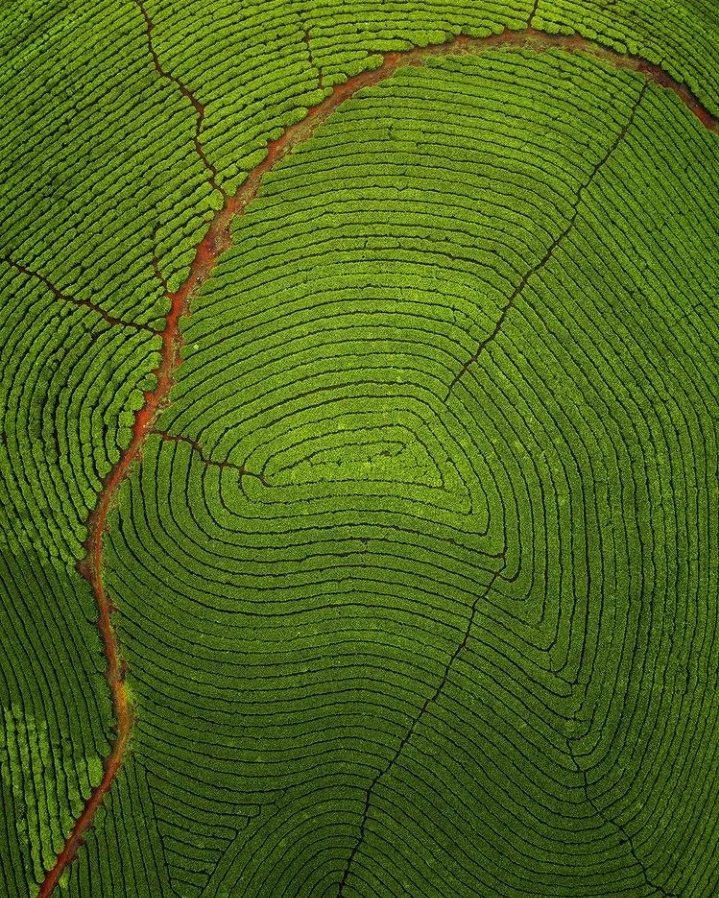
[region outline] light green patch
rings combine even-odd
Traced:
[[[97,787],[101,781],[103,776],[103,765],[101,759],[97,757],[91,757],[87,759],[88,772],[91,784],[93,788]]]

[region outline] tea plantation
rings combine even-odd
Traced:
[[[0,898],[655,898],[717,898],[719,887],[719,9],[711,0],[269,0],[259,3],[158,0],[10,0],[0,12],[0,485]]]

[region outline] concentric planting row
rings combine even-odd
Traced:
[[[183,361],[170,406],[144,447],[142,465],[124,486],[107,540],[106,584],[115,604],[138,712],[132,770],[70,880],[72,898],[85,898],[119,866],[134,878],[186,898],[242,896],[654,896],[711,897],[717,889],[717,644],[715,596],[717,585],[717,309],[719,206],[709,180],[719,164],[718,142],[670,94],[638,76],[578,54],[506,50],[431,58],[346,101],[314,135],[266,177],[258,197],[233,226],[233,241],[185,321]],[[140,828],[151,820],[149,847],[138,856],[124,834]],[[127,801],[131,787],[146,796],[142,806]]]

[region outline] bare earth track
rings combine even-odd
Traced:
[[[457,37],[446,43],[386,54],[380,67],[360,73],[334,88],[332,93],[309,113],[303,121],[287,128],[282,136],[268,145],[267,157],[251,173],[235,194],[229,196],[216,182],[217,172],[206,158],[200,139],[205,108],[178,79],[163,69],[152,43],[153,25],[140,2],[136,2],[146,23],[148,44],[158,75],[170,80],[191,103],[197,115],[197,132],[193,143],[208,171],[211,183],[225,199],[198,246],[186,280],[176,292],[166,294],[170,304],[162,335],[161,363],[155,372],[156,387],[144,395],[144,404],[136,414],[131,442],[107,477],[89,519],[85,558],[77,566],[92,587],[98,607],[98,624],[107,661],[106,674],[112,695],[116,733],[111,753],[105,760],[102,781],[92,792],[54,864],[47,874],[37,898],[49,898],[73,858],[122,764],[130,740],[134,714],[125,683],[126,670],[112,623],[113,605],[102,584],[103,542],[109,512],[119,487],[135,461],[139,460],[145,438],[150,434],[159,411],[166,405],[181,360],[182,343],[179,323],[188,312],[191,299],[211,275],[219,257],[230,245],[230,224],[256,196],[264,175],[301,143],[309,138],[335,109],[361,89],[382,82],[402,66],[418,66],[431,56],[474,52],[500,47],[538,51],[556,49],[587,54],[617,67],[637,71],[661,87],[672,91],[709,131],[719,133],[719,123],[686,87],[678,83],[659,67],[636,56],[614,52],[581,37],[548,35],[532,28],[481,38]],[[164,282],[155,259],[155,274]]]

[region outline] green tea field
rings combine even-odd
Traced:
[[[0,898],[719,898],[719,3],[701,0],[4,0],[0,25]]]

